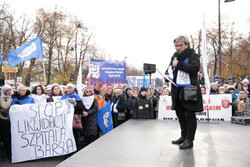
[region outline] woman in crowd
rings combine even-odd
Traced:
[[[17,88],[16,85],[11,85],[12,90],[12,94],[14,94],[15,93]]]
[[[18,104],[23,105],[21,104],[26,104],[35,103],[34,99],[28,95],[30,95],[30,92],[27,87],[23,85],[19,85],[17,88],[17,90],[14,94],[13,96],[13,100],[11,104],[11,105]]]
[[[206,87],[203,85],[201,85],[201,91],[202,95],[205,95],[206,93]]]
[[[10,85],[4,85],[2,88],[1,92],[0,101],[0,135],[3,141],[5,154],[9,160],[11,156],[11,141],[10,126],[10,122],[7,117],[8,115],[9,109],[11,105],[12,99],[11,97],[12,93],[12,89]]]
[[[74,114],[76,114],[81,115],[84,107],[83,108],[83,104],[82,100],[78,94],[77,95],[75,90],[76,86],[70,83],[66,85],[66,89],[65,93],[61,98],[61,100],[68,99],[70,99],[70,101],[74,106]],[[73,132],[76,143],[77,149],[79,149],[79,134],[80,130],[78,129],[73,129]]]
[[[128,103],[128,102],[132,95],[132,89],[130,88],[126,88],[123,96],[125,100],[126,104],[126,106],[125,111],[126,109],[125,114],[126,120],[128,120],[132,117],[131,112],[131,108],[129,104]]]
[[[240,92],[243,88],[241,83],[237,83],[235,87],[236,88],[232,94],[232,101],[233,103],[236,99],[237,101],[237,99],[239,95],[239,90]]]
[[[247,97],[247,95],[246,91],[242,90],[239,93],[238,99],[233,102],[233,105],[237,108],[237,112],[236,115],[239,116],[243,116],[250,115],[250,98]]]
[[[96,117],[96,113],[98,109],[98,104],[97,99],[94,98],[93,93],[93,89],[89,86],[87,86],[83,93],[83,99],[82,97],[83,107],[82,115],[83,117],[82,121],[83,127],[83,131],[85,143],[85,147],[86,146],[96,140],[98,136],[97,125]]]
[[[107,103],[110,99],[111,102],[113,99],[113,88],[110,86],[107,87],[107,92],[105,96],[105,100]]]
[[[146,95],[147,89],[144,87],[142,87],[140,91],[140,93],[136,99],[135,99],[134,103],[134,107],[133,118],[136,119],[152,119],[153,117],[153,106],[150,100]]]
[[[171,94],[169,90],[168,89],[164,89],[162,93],[162,95],[165,95],[170,96]]]
[[[123,96],[122,95],[123,92],[121,87],[117,87],[114,91],[114,98],[111,104],[112,110],[112,116],[113,122],[113,126],[116,127],[123,123],[124,121],[125,123],[125,113],[126,105],[127,105],[125,100]]]
[[[48,99],[47,98],[47,102],[55,102],[60,101],[62,95],[63,95],[61,90],[59,86],[60,85],[54,84],[56,85],[52,85],[51,92],[51,93]]]
[[[46,103],[46,95],[44,90],[42,86],[40,85],[38,85],[33,88],[32,93],[30,96],[34,99],[35,103],[39,104],[40,103]]]
[[[244,91],[245,89],[245,93],[246,92],[248,97],[250,97],[250,87],[249,80],[245,78],[245,80],[244,78],[242,82],[243,88]]]
[[[129,100],[128,103],[128,104],[130,108],[131,109],[130,114],[133,115],[134,109],[134,102],[138,95],[138,89],[133,89],[132,91],[132,95]]]

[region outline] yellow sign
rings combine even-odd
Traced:
[[[16,65],[14,68],[10,67],[7,61],[3,61],[2,68],[2,72],[7,72],[14,73],[18,72],[18,68]]]

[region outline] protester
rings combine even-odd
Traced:
[[[20,105],[25,104],[35,103],[34,99],[28,95],[30,95],[30,92],[27,87],[23,85],[19,85],[17,88],[17,92],[14,93],[12,97],[13,97],[13,101],[12,101],[11,105],[18,104]]]
[[[65,94],[61,97],[61,100],[68,99],[69,99],[69,100],[74,106],[74,114],[81,115],[84,107],[83,104],[82,100],[78,94],[76,94],[76,86],[70,83],[66,85],[66,90]],[[73,129],[73,132],[77,148],[78,150],[79,148],[79,134],[80,130],[78,129]]]
[[[9,85],[5,85],[1,87],[0,105],[0,135],[3,141],[4,147],[4,151],[6,155],[6,156],[9,160],[11,157],[11,141],[10,126],[10,122],[7,117],[8,115],[9,109],[11,105],[12,101],[11,94],[12,96],[12,87]]]
[[[201,85],[201,91],[202,95],[205,95],[206,93],[206,87],[203,85]]]
[[[246,116],[248,115],[249,117],[250,113],[250,98],[247,97],[246,91],[242,90],[239,92],[239,96],[238,99],[234,101],[233,105],[236,106],[237,110],[236,115],[239,116]]]
[[[105,99],[104,95],[100,92],[102,85],[102,83],[100,82],[96,82],[94,86],[94,96],[97,100],[98,104],[98,110],[103,107],[105,103]]]
[[[63,95],[61,90],[59,86],[60,85],[55,84],[53,86],[52,84],[51,92],[49,98],[48,97],[47,102],[55,102],[60,101],[62,95]]]
[[[129,104],[128,103],[128,102],[132,95],[132,89],[130,88],[126,88],[124,93],[125,94],[121,96],[123,96],[126,103],[125,112],[125,119],[128,120],[132,117],[131,112],[131,108]]]
[[[42,86],[40,85],[38,85],[34,87],[32,91],[32,94],[30,95],[34,100],[36,104],[42,103],[46,103],[47,98],[44,90]]]
[[[133,117],[135,119],[153,119],[153,106],[150,100],[146,95],[147,89],[144,87],[142,87],[138,96],[135,100],[134,102],[134,106]]]
[[[225,94],[226,91],[225,90],[224,86],[220,86],[219,89],[219,94]]]
[[[235,87],[236,89],[233,91],[232,96],[232,102],[233,102],[238,98],[239,92],[239,91],[243,89],[243,88],[241,83],[237,83]]]
[[[14,94],[15,93],[17,88],[16,85],[11,85],[12,90],[12,94]]]
[[[217,83],[213,82],[212,84],[211,82],[211,87],[210,94],[219,94],[219,90],[218,89],[219,87]]]
[[[227,94],[232,94],[234,92],[235,88],[233,85],[231,85],[227,87],[227,92],[226,90]]]
[[[130,113],[132,116],[135,108],[134,105],[134,102],[138,95],[138,89],[133,89],[132,92],[132,96],[129,98],[128,103],[128,104],[131,109]]]
[[[122,96],[122,87],[117,87],[116,89],[115,87],[114,94],[114,98],[111,104],[112,112],[112,114],[113,126],[116,127],[120,125],[124,122],[125,122],[126,118],[125,116],[127,103],[125,100],[124,96]]]
[[[168,89],[164,89],[162,93],[162,95],[165,95],[170,96],[171,94],[169,90]]]
[[[250,89],[249,80],[245,78],[245,80],[244,78],[242,82],[243,86],[243,90],[245,90],[247,94],[248,97],[250,97]]]
[[[172,109],[175,110],[180,124],[181,130],[181,137],[171,143],[176,144],[181,144],[179,148],[181,149],[185,149],[193,147],[193,142],[195,135],[197,124],[195,112],[199,112],[203,111],[203,105],[201,92],[197,76],[200,68],[200,63],[199,56],[194,50],[190,48],[190,44],[188,40],[185,36],[178,36],[174,41],[176,51],[172,57],[170,65],[166,73],[170,78],[173,77],[173,81],[179,86],[177,87],[172,84],[171,90],[172,96]],[[194,102],[189,102],[184,100],[183,95],[184,87],[191,84],[197,88],[197,100]],[[184,80],[189,77],[191,80]]]
[[[113,88],[110,86],[107,87],[107,92],[105,96],[105,100],[106,102],[114,100],[113,99]]]
[[[205,81],[204,76],[202,73],[200,73],[199,78],[199,84],[201,85],[205,85]]]
[[[158,95],[161,96],[163,91],[163,88],[159,88],[157,91]]]
[[[101,93],[104,97],[106,95],[107,91],[106,87],[107,86],[103,85],[100,90]]]
[[[96,117],[96,113],[98,109],[98,104],[97,99],[94,98],[93,93],[92,87],[88,86],[84,89],[83,93],[83,97],[82,99],[83,105],[83,109],[82,114],[83,118],[82,120],[83,128],[84,140],[85,146],[86,146],[96,140],[98,136],[97,125]]]

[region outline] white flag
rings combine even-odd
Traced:
[[[83,97],[82,86],[82,67],[80,62],[79,73],[78,71],[77,82],[77,87],[78,95],[82,98]]]
[[[205,14],[203,14],[203,20],[202,35],[202,53],[203,69],[205,82],[206,92],[207,99],[206,100],[209,98],[210,88],[210,83],[207,70],[207,61],[206,46],[206,21]]]

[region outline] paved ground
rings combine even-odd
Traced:
[[[53,166],[66,167],[135,167],[161,167],[165,166],[176,167],[180,167],[184,166],[191,167],[221,167],[219,166],[233,167],[237,166],[244,167],[244,166],[249,167],[250,161],[250,145],[249,141],[250,137],[250,126],[239,125],[223,122],[219,124],[215,124],[199,123],[195,141],[193,149],[185,150],[179,150],[177,145],[171,145],[171,140],[175,139],[179,137],[179,126],[177,121],[151,120],[130,120],[106,135],[102,137],[95,142],[88,146],[64,161],[65,157],[57,157],[38,160],[14,164],[11,164],[10,161],[0,162],[0,167],[49,167]]]

